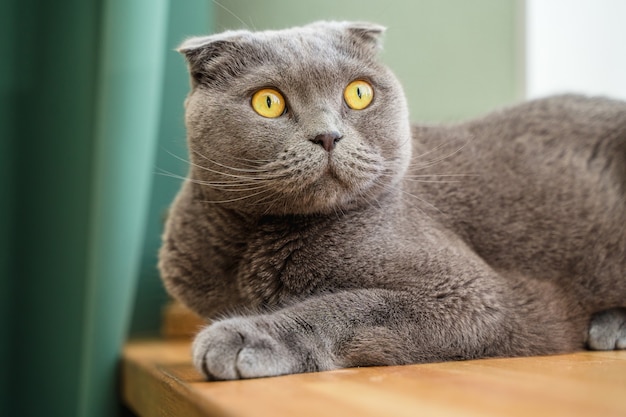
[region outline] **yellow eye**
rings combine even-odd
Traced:
[[[366,109],[372,101],[374,96],[373,87],[365,81],[361,80],[355,80],[346,87],[344,91],[344,99],[346,103],[351,109],[358,110]]]
[[[285,101],[282,95],[274,89],[266,88],[258,91],[252,96],[251,105],[255,112],[264,117],[269,118],[275,118],[281,116],[285,110]]]

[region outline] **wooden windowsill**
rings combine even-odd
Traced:
[[[203,416],[270,416],[274,417],[289,416],[358,417],[381,416],[569,416],[626,416],[626,351],[586,352],[558,356],[508,359],[495,359],[377,368],[363,368],[230,382],[204,382],[191,365],[189,339],[131,341],[125,346],[122,364],[122,386],[124,402],[141,417],[164,416],[198,417]]]

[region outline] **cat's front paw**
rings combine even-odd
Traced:
[[[603,350],[626,349],[626,308],[615,308],[594,314],[590,323],[587,345],[591,350]]]
[[[273,376],[298,372],[298,362],[285,344],[280,342],[276,336],[272,335],[270,326],[266,323],[255,321],[249,318],[233,318],[212,324],[201,331],[195,338],[192,349],[194,365],[200,371],[210,380],[227,380]]]

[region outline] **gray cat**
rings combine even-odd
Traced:
[[[208,379],[237,379],[352,367],[568,352],[584,348],[607,349],[626,348],[626,103],[606,99],[562,96],[529,102],[469,122],[446,126],[410,126],[403,90],[392,73],[376,59],[383,27],[371,24],[318,22],[304,27],[262,32],[235,31],[187,40],[180,48],[189,66],[193,86],[185,104],[191,164],[189,174],[172,207],[163,238],[159,267],[168,291],[198,313],[215,321],[198,334],[193,345],[193,361]]]

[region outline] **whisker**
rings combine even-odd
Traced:
[[[161,168],[157,168],[157,170],[154,174],[181,180],[185,180],[188,178],[187,177],[179,175],[163,169]]]
[[[444,212],[431,203],[417,196],[406,191],[399,187],[381,183],[377,181],[376,183],[386,189],[390,191],[399,191],[405,196],[409,196],[417,200],[421,203],[426,205],[434,209],[441,214],[445,214]],[[429,215],[425,211],[418,207],[416,207],[426,215]]]
[[[232,191],[242,191],[259,189],[262,187],[266,187],[271,185],[269,184],[258,184],[262,180],[245,182],[237,181],[233,181],[229,182],[223,181],[218,181],[214,182],[195,179],[194,178],[184,177],[161,169],[161,172],[157,172],[156,174],[182,180],[187,180],[191,182],[199,185],[203,185],[215,188],[229,189]],[[235,189],[241,187],[248,187],[244,189]]]
[[[462,145],[453,151],[447,154],[430,160],[423,164],[416,163],[409,166],[409,170],[419,170],[428,168],[434,166],[451,157],[455,155],[464,149],[474,138],[474,136],[471,136]],[[422,154],[413,158],[418,159],[439,149],[449,144],[449,141],[438,145],[434,148]]]
[[[417,164],[410,167],[410,169],[415,170],[420,170],[428,168],[437,165],[445,160],[450,158],[460,152],[466,145],[467,144],[465,144],[460,147],[454,151],[448,154],[438,158],[429,161],[425,164],[421,165],[417,165]]]
[[[265,177],[251,177],[243,175],[231,174],[216,170],[196,164],[181,157],[168,151],[167,151],[170,155],[177,159],[182,161],[190,165],[198,168],[205,171],[214,173],[220,175],[226,176],[239,179],[252,180],[262,180],[269,179],[270,175],[268,175]],[[253,173],[267,174],[271,174],[271,172],[267,170],[244,170],[226,166],[221,164],[214,161],[210,161],[217,165],[232,170]]]
[[[472,174],[420,174],[418,175],[406,175],[402,177],[402,181],[403,180],[411,182],[432,183],[460,183],[464,181],[458,180],[447,179],[450,178],[460,178],[477,177],[480,175]],[[387,177],[395,177],[395,174],[389,173],[381,173],[380,176]]]
[[[229,14],[239,21],[239,22],[243,24],[245,28],[250,29],[249,25],[236,14],[218,1],[217,0],[213,0],[214,5],[215,4],[224,10]]]
[[[269,200],[273,200],[267,207],[265,211],[264,210],[264,214],[266,214],[270,213],[270,210],[274,207],[278,200],[278,199],[275,198],[279,193],[275,191],[274,192],[258,200],[253,204],[257,205],[261,205],[261,204],[266,202]]]
[[[404,178],[415,178],[430,177],[434,176],[439,177],[478,177],[481,175],[477,174],[418,174],[414,175],[405,175]]]
[[[382,209],[381,203],[378,197],[375,193],[368,189],[364,192],[360,190],[359,189],[358,195],[363,198],[368,205],[374,210],[379,211]],[[376,205],[373,204],[376,203]]]
[[[280,177],[267,175],[268,176],[256,176],[254,177],[242,175],[232,174],[227,173],[211,169],[206,167],[197,166],[205,171],[232,178],[235,178],[241,180],[255,181],[259,181],[275,179]]]
[[[245,162],[252,164],[255,166],[266,164],[275,161],[272,159],[266,159],[268,160],[262,159],[250,159],[238,157],[232,155],[228,155],[227,157],[232,160],[240,161]]]
[[[417,179],[405,178],[406,181],[414,182],[419,183],[439,183],[443,184],[446,183],[461,183],[464,181],[456,180],[429,180]]]
[[[421,154],[413,156],[414,159],[419,159],[424,157],[435,152],[448,144],[447,142],[444,142],[439,144],[433,148]]]
[[[223,168],[237,172],[248,173],[269,173],[270,171],[266,169],[258,169],[238,168],[229,166],[216,161],[211,159],[200,153],[196,151],[193,152],[211,163]],[[196,164],[192,164],[201,169],[206,170],[210,170],[210,168],[202,166]]]
[[[269,185],[271,184],[262,184],[256,187],[238,188],[226,187],[212,184],[200,183],[202,185],[209,186],[207,187],[230,192],[246,192],[264,189],[266,189],[271,186]]]
[[[219,204],[235,202],[240,201],[254,197],[258,195],[260,195],[268,191],[269,190],[262,190],[262,191],[248,195],[236,198],[224,200],[203,200],[200,202],[211,204]]]
[[[222,167],[236,171],[247,172],[267,172],[267,169],[258,169],[267,164],[274,161],[270,160],[252,160],[244,158],[241,158],[230,155],[220,155],[220,159],[229,159],[235,161],[245,162],[245,164],[250,170],[246,169],[238,168],[222,164],[212,159],[196,150],[192,150],[192,152],[204,159],[212,163]]]

